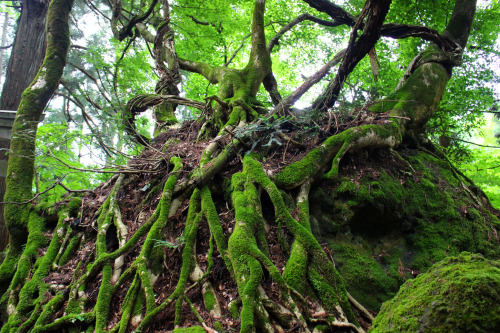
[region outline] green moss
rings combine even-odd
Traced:
[[[261,164],[246,155],[243,162],[245,172],[252,177],[253,180],[261,185],[267,192],[274,206],[276,219],[282,222],[286,227],[305,248],[311,257],[312,261],[316,266],[321,275],[325,277],[329,285],[333,287],[337,300],[349,321],[353,323],[358,323],[353,314],[346,295],[345,286],[338,272],[326,255],[317,240],[307,228],[295,220],[290,214],[283,201],[281,194],[277,188],[275,183],[270,180],[262,168]]]
[[[173,333],[204,333],[206,332],[204,328],[200,326],[191,326],[193,327],[183,328],[178,328],[173,330]]]
[[[211,195],[210,191],[207,186],[204,186],[201,191],[201,208],[204,213],[208,223],[211,231],[215,239],[217,247],[230,273],[233,274],[233,270],[231,262],[228,256],[227,243],[224,233],[222,229],[216,208]]]
[[[82,199],[80,198],[72,198],[67,204],[69,215],[75,217],[77,216],[80,210],[82,202]]]
[[[105,332],[106,330],[110,310],[113,287],[111,284],[112,272],[112,266],[108,264],[103,267],[102,272],[102,280],[98,295],[97,300],[95,307],[96,319],[95,323],[96,327],[96,332]]]
[[[221,332],[225,332],[225,331],[221,323],[216,321],[214,324],[214,329],[217,331],[223,333]]]
[[[379,258],[375,256],[361,244],[352,244],[344,241],[340,238],[329,242],[329,246],[332,250],[334,259],[339,270],[347,286],[348,290],[354,298],[366,307],[372,310],[378,310],[381,303],[393,297],[403,281],[403,277],[398,274],[398,264],[401,259],[401,254],[396,252],[392,253],[383,251],[383,256]],[[398,251],[398,246],[397,244],[390,246],[384,246],[384,250],[393,251]]]
[[[40,215],[50,215],[55,213],[53,209],[54,209],[54,204],[45,202],[44,203],[40,203],[35,206],[34,208],[36,212]]]
[[[248,181],[247,171],[244,166],[244,172],[233,174],[232,181],[233,187],[232,200],[235,211],[235,228],[229,239],[229,254],[235,273],[239,294],[242,301],[242,308],[240,316],[241,320],[241,332],[247,332],[252,331],[254,324],[254,318],[255,298],[257,294],[257,290],[263,275],[261,264],[251,254],[259,251],[256,240],[253,236],[258,218],[256,212],[256,206],[258,198],[258,193],[254,184]]]
[[[495,332],[500,326],[500,313],[498,309],[500,302],[500,265],[498,261],[487,260],[480,255],[465,252],[456,257],[449,257],[434,266],[426,273],[421,275],[415,279],[406,282],[394,299],[384,304],[380,312],[376,318],[370,332],[386,332],[390,331],[409,332],[425,331],[434,332]]]
[[[73,235],[68,245],[61,256],[59,260],[58,265],[61,266],[65,265],[73,256],[73,255],[78,248],[80,244],[81,238],[79,235]]]
[[[204,305],[207,311],[209,311],[213,310],[217,302],[216,298],[214,293],[211,292],[211,290],[207,289],[204,295]]]
[[[358,169],[344,173],[335,186],[331,184],[322,184],[311,193],[311,214],[318,222],[317,236],[329,241],[339,271],[344,278],[348,290],[364,305],[375,310],[386,300],[396,293],[403,279],[398,273],[399,259],[405,280],[412,277],[411,273],[425,272],[432,264],[447,257],[465,251],[479,252],[490,258],[498,258],[500,254],[499,246],[491,241],[492,227],[498,225],[498,219],[482,208],[476,207],[461,181],[446,162],[426,153],[411,150],[399,152],[407,162],[381,166],[375,157],[366,163],[371,169],[362,169],[364,176],[360,178]]]
[[[234,302],[230,302],[229,305],[228,309],[232,318],[237,319],[235,318],[239,318],[239,309],[238,302],[232,301]]]
[[[306,281],[307,274],[308,258],[306,249],[298,242],[293,242],[292,248],[289,260],[286,263],[285,270],[283,276],[288,286],[289,286],[297,291],[302,294],[305,292],[306,284],[303,282]]]

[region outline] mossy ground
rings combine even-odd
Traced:
[[[427,273],[422,274],[418,277],[405,283],[395,298],[384,304],[379,314],[376,318],[370,332],[497,332],[500,327],[500,265],[499,261],[487,260],[481,255],[464,252],[457,257],[449,257],[431,267]]]

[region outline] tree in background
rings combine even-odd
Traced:
[[[14,111],[18,108],[21,98],[21,94],[33,80],[41,65],[45,52],[45,24],[47,9],[49,4],[49,0],[23,0],[21,3],[21,12],[17,23],[16,34],[5,75],[5,79],[0,99],[0,110],[7,110]],[[8,235],[3,216],[3,204],[0,208],[0,250],[4,250],[8,242]],[[9,147],[9,140],[0,140],[1,156],[0,160],[7,161],[7,156],[6,151]],[[3,175],[0,178],[0,200],[3,201],[5,188],[5,179]],[[4,27],[3,34],[7,31]],[[8,22],[6,17],[4,22]]]
[[[365,307],[375,309],[408,278],[429,267],[431,262],[467,249],[498,259],[498,219],[486,196],[427,139],[426,127],[437,111],[454,67],[459,66],[473,23],[476,1],[458,0],[453,7],[412,8],[425,24],[431,8],[444,12],[445,21],[432,22],[441,32],[421,25],[385,22],[406,15],[405,8],[387,1],[346,4],[355,15],[326,0],[296,2],[297,8],[288,2],[244,1],[236,4],[224,1],[204,2],[191,1],[111,2],[109,12],[104,12],[95,4],[88,5],[108,18],[115,39],[130,44],[143,40],[154,60],[155,91],[138,94],[125,101],[116,93],[125,132],[146,149],[100,188],[81,198],[76,197],[54,205],[33,205],[32,186],[37,118],[58,86],[69,46],[68,27],[69,0],[53,0],[47,18],[47,54],[37,77],[23,95],[13,130],[7,185],[5,216],[11,239],[7,255],[0,268],[2,331],[158,331],[197,325],[199,330],[280,331],[363,331],[374,317]],[[400,50],[417,52],[399,81],[381,73],[375,48],[382,36],[398,40],[416,36],[428,44],[411,42]],[[308,58],[312,66],[323,51],[328,60],[296,89],[279,87],[298,78],[281,79],[276,73],[287,75],[286,65]],[[137,115],[154,107],[156,137],[152,140],[137,130]],[[314,93],[311,107],[296,109],[296,102],[338,65],[334,75]],[[335,51],[322,34],[342,31],[349,30],[346,49]],[[120,83],[115,72],[108,74],[74,64],[87,77],[107,77],[116,91]],[[191,108],[198,119],[175,129],[180,104]],[[372,89],[356,88],[355,80],[367,72],[377,81]],[[66,99],[78,104],[84,118],[85,105],[74,98],[71,84],[63,82]],[[293,34],[306,20],[321,26],[305,25],[300,34]],[[292,47],[287,60],[280,59],[287,47]],[[276,20],[282,20],[280,29],[274,30]],[[321,47],[300,47],[315,42]],[[242,22],[251,22],[247,33]],[[228,41],[241,40],[237,47]]]

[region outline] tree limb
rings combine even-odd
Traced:
[[[319,11],[327,14],[333,19],[340,24],[345,24],[351,27],[355,25],[356,21],[355,17],[343,9],[339,6],[327,0],[304,0],[309,6]]]
[[[426,27],[415,25],[399,24],[393,23],[389,23],[382,26],[381,31],[382,36],[397,39],[401,39],[411,37],[419,37],[424,40],[433,42],[437,45],[443,50],[447,50],[451,51],[456,49],[457,45],[452,39],[443,35],[440,35],[438,31]]]
[[[311,76],[299,87],[290,95],[277,104],[270,114],[282,114],[286,112],[289,108],[292,105],[309,89],[315,84],[321,80],[328,72],[330,68],[334,66],[340,62],[346,53],[345,49],[335,55],[333,59],[323,66],[321,69]]]
[[[368,0],[356,24],[353,28],[348,48],[336,76],[330,83],[323,94],[314,102],[312,108],[324,112],[328,108],[333,106],[344,83],[348,76],[354,69],[359,62],[375,45],[381,35],[381,28],[390,6],[391,0],[385,0],[372,3]],[[362,35],[358,37],[358,31],[363,25],[363,18],[367,16],[366,24],[364,24]]]
[[[143,14],[141,15],[137,15],[132,18],[125,27],[124,27],[118,32],[118,36],[114,36],[121,41],[125,39],[127,37],[132,37],[133,35],[132,30],[136,25],[136,24],[140,23],[144,21],[150,16],[153,11],[154,8],[158,2],[158,0],[152,0],[151,4],[147,11]]]
[[[300,15],[281,28],[281,29],[269,42],[267,46],[268,53],[271,53],[272,49],[277,45],[279,40],[284,34],[303,21],[308,20],[325,26],[334,27],[338,26],[343,24],[333,21],[324,20],[307,13],[305,13]]]

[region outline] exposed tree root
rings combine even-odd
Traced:
[[[206,150],[199,169],[178,185],[178,172],[183,168],[181,158],[173,157],[170,162],[174,167],[165,185],[156,209],[149,219],[127,240],[127,227],[124,223],[119,205],[118,194],[127,182],[124,174],[117,178],[106,200],[97,212],[94,260],[76,271],[69,286],[52,297],[45,297],[48,287],[26,279],[32,266],[28,254],[33,248],[26,248],[18,264],[26,269],[17,272],[5,297],[10,313],[9,320],[3,328],[4,332],[17,327],[22,331],[56,330],[76,324],[98,331],[127,332],[131,328],[137,331],[146,331],[158,315],[169,309],[174,312],[173,321],[175,327],[182,327],[185,318],[184,307],[186,303],[200,325],[210,331],[209,325],[187,295],[188,291],[200,288],[204,308],[214,321],[221,317],[223,311],[217,298],[217,292],[209,280],[213,265],[213,256],[216,249],[238,289],[240,332],[281,332],[288,328],[301,332],[311,332],[317,326],[350,328],[358,333],[362,331],[351,308],[351,304],[371,321],[370,314],[347,294],[341,277],[312,233],[309,218],[309,191],[314,180],[320,177],[335,178],[338,170],[338,164],[347,151],[370,146],[391,146],[396,143],[397,127],[392,124],[354,128],[329,138],[320,148],[312,151],[303,159],[287,167],[271,180],[257,160],[247,154],[242,160],[243,170],[232,175],[231,200],[235,215],[234,227],[228,240],[208,186],[197,188],[193,178],[204,179],[206,173],[201,171],[213,167],[216,173],[221,167],[213,164],[222,162],[221,155],[228,157],[226,148],[218,152],[210,145]],[[183,233],[182,263],[175,289],[160,304],[154,290],[156,281],[164,273],[165,250],[161,242],[173,227],[168,218],[177,214],[182,198],[193,187]],[[33,275],[42,278],[52,270],[64,265],[69,255],[86,242],[63,222],[69,213],[64,209],[46,254],[39,259],[40,263]],[[279,225],[293,235],[289,257],[282,272],[271,259],[266,233],[269,223]],[[204,221],[210,232],[209,249],[205,254],[208,265],[203,269],[198,261],[197,234]],[[301,187],[296,195],[294,218],[290,207],[286,205],[277,183],[283,188]],[[95,306],[88,312],[87,290],[89,282],[99,276],[100,284]],[[39,248],[44,244],[31,239],[43,231],[37,212],[33,212],[29,240]],[[124,288],[121,300],[119,320],[110,327],[110,310],[118,292]],[[261,201],[265,192],[273,207],[275,221],[265,221]],[[267,273],[271,277],[279,292],[279,301],[269,296],[263,285]],[[140,252],[132,262],[126,263],[126,254],[139,246]],[[316,301],[316,310],[309,308],[308,300],[299,295],[307,295]],[[117,238],[116,248],[111,250],[107,244],[110,238]],[[58,311],[64,315],[51,323],[49,319]],[[325,319],[316,319],[316,311],[320,311]],[[29,320],[21,319],[29,313]]]

